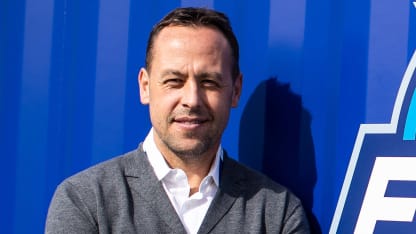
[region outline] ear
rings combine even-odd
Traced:
[[[240,97],[242,89],[242,85],[243,75],[240,73],[234,82],[233,89],[232,103],[232,107],[237,107]]]
[[[145,68],[141,68],[138,75],[138,80],[140,95],[140,100],[143,105],[149,104],[149,84],[150,86],[149,80],[149,76],[147,71]]]

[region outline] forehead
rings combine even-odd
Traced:
[[[154,46],[154,54],[169,49],[176,49],[185,50],[189,49],[194,51],[197,50],[205,50],[206,52],[211,51],[220,51],[230,53],[231,51],[230,45],[224,35],[217,29],[212,27],[202,26],[167,26],[161,30],[155,38],[153,48]]]
[[[193,72],[200,72],[210,70],[215,70],[222,73],[231,75],[233,61],[232,56],[231,47],[223,34],[217,29],[211,27],[199,26],[168,26],[161,30],[154,40],[151,58],[150,73],[162,73],[167,69],[174,69],[184,71],[192,66]]]

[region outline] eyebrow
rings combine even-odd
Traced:
[[[216,80],[222,80],[223,78],[222,74],[217,72],[203,72],[198,74],[195,76],[199,79],[208,78],[208,77],[213,78]]]
[[[213,78],[217,80],[223,80],[223,77],[221,73],[215,72],[200,72],[202,73],[198,73],[194,76],[198,79],[209,78],[207,77]],[[161,78],[162,77],[164,77],[172,75],[174,76],[181,77],[183,78],[188,76],[187,73],[183,73],[177,70],[169,69],[167,70],[162,72]]]
[[[186,77],[187,75],[177,70],[169,69],[164,71],[163,71],[161,75],[161,77],[169,76],[172,75],[182,77]]]

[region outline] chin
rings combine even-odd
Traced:
[[[199,142],[198,143],[188,144],[184,144],[180,146],[176,146],[170,147],[170,150],[175,153],[178,157],[183,158],[196,158],[200,157],[204,155],[208,152],[211,147],[207,144],[206,144]]]

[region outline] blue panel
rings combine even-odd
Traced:
[[[92,163],[96,163],[103,160],[122,153],[123,151],[123,124],[126,72],[128,37],[129,7],[130,1],[122,1],[115,5],[110,1],[103,1],[100,3],[98,24],[97,45],[96,72],[94,104],[93,129]]]
[[[416,49],[416,5],[414,5],[414,1],[410,1],[408,2],[409,6],[408,11],[409,11],[408,18],[408,22],[409,22],[407,30],[408,30],[408,55],[407,60],[408,62]]]
[[[331,1],[323,1],[315,2],[307,1],[306,7],[305,28],[303,55],[303,74],[301,88],[302,105],[305,111],[309,112],[310,118],[310,126],[314,151],[310,151],[309,154],[313,153],[313,162],[316,162],[316,184],[313,188],[313,210],[319,221],[322,230],[325,234],[328,229],[330,220],[328,217],[336,203],[335,198],[330,192],[333,188],[333,172],[332,165],[336,164],[337,144],[337,138],[334,137],[341,128],[336,127],[342,117],[339,113],[338,104],[340,95],[341,69],[342,29],[343,31],[342,17],[347,17],[343,11],[344,7],[340,3],[336,4]]]
[[[76,1],[57,1],[54,8],[54,28],[53,35],[50,83],[48,142],[47,178],[48,182],[47,194],[50,198],[57,185],[62,179],[91,165],[91,158],[93,115],[93,108],[95,77],[96,46],[97,34],[98,11],[99,7],[97,3],[93,1],[81,5]]]
[[[276,1],[270,1],[269,27],[267,56],[268,70],[268,74],[275,76],[282,82],[290,82],[294,92],[299,93],[302,91],[303,79],[303,69],[301,69],[303,58],[303,52],[306,33],[305,35],[306,13],[306,1],[290,1],[278,0]]]
[[[337,10],[331,14],[337,19],[333,21],[333,29],[332,38],[337,30],[339,34],[338,39],[339,47],[334,47],[334,54],[330,57],[340,59],[337,61],[339,68],[337,75],[339,78],[339,83],[337,87],[339,91],[338,99],[336,103],[338,115],[337,117],[336,150],[335,155],[328,155],[326,160],[320,159],[316,162],[325,166],[318,170],[321,174],[323,170],[328,171],[317,181],[325,181],[315,190],[327,195],[319,195],[315,204],[325,208],[329,206],[332,208],[326,208],[324,213],[318,212],[322,215],[320,218],[322,225],[324,225],[324,230],[328,230],[330,217],[337,201],[338,192],[340,191],[346,170],[360,124],[365,122],[365,113],[367,89],[367,68],[368,46],[370,11],[370,1],[353,0],[349,1],[337,2],[336,7]],[[322,142],[318,144],[324,144],[328,145],[328,143]],[[330,188],[327,184],[333,184]]]
[[[19,105],[20,109],[18,121],[19,125],[16,130],[18,133],[16,167],[16,195],[14,201],[16,211],[14,215],[14,224],[15,232],[20,233],[40,232],[43,228],[43,223],[46,212],[45,208],[49,202],[45,195],[46,185],[46,174],[47,170],[46,166],[47,154],[48,113],[49,83],[49,73],[51,57],[51,47],[53,11],[53,0],[40,2],[34,1],[26,1],[26,12],[25,16],[22,65],[21,97]],[[21,220],[25,220],[26,224],[21,226]]]
[[[191,0],[181,0],[181,6],[186,7],[190,6],[191,7],[202,7],[213,8],[213,4],[214,0],[201,0],[197,1]]]
[[[366,123],[383,123],[390,122],[391,113],[400,82],[407,65],[408,59],[408,48],[409,2],[407,1],[373,0],[371,7],[371,24],[369,30],[370,35],[368,49],[368,85],[366,113]]]
[[[13,233],[13,224],[14,215],[16,211],[14,201],[16,194],[16,169],[17,141],[18,135],[16,130],[18,126],[20,96],[21,74],[23,43],[23,36],[25,4],[25,0],[18,0],[14,1],[0,1],[0,147],[2,150],[0,154],[0,183],[2,187],[2,192],[0,204],[2,211],[0,214],[0,226],[3,233]]]
[[[228,126],[223,136],[223,145],[231,156],[235,158],[244,158],[243,162],[248,163],[245,160],[255,161],[260,159],[248,159],[254,152],[257,149],[261,151],[261,142],[256,141],[262,139],[256,137],[261,134],[262,122],[256,122],[250,126],[239,122],[244,118],[243,113],[258,113],[258,119],[262,118],[263,112],[252,112],[253,110],[247,110],[246,104],[252,97],[256,89],[261,86],[261,82],[268,79],[267,68],[267,50],[269,27],[270,5],[269,1],[243,1],[236,4],[232,1],[215,1],[214,5],[215,9],[226,12],[230,19],[236,35],[239,40],[240,48],[240,67],[243,74],[243,90],[239,105],[236,109],[232,110]],[[262,108],[262,99],[257,99],[253,105]],[[258,129],[253,131],[253,126]]]
[[[130,6],[130,11],[128,40],[127,63],[125,90],[125,106],[124,108],[129,114],[124,115],[124,141],[123,150],[126,152],[138,147],[139,142],[143,140],[151,126],[147,107],[140,104],[137,76],[140,68],[144,66],[145,56],[145,45],[147,42],[147,33],[151,31],[152,24],[145,20],[140,20],[144,18],[157,21],[158,16],[155,17],[153,12],[146,10],[141,10],[150,8],[148,1],[131,1]]]

